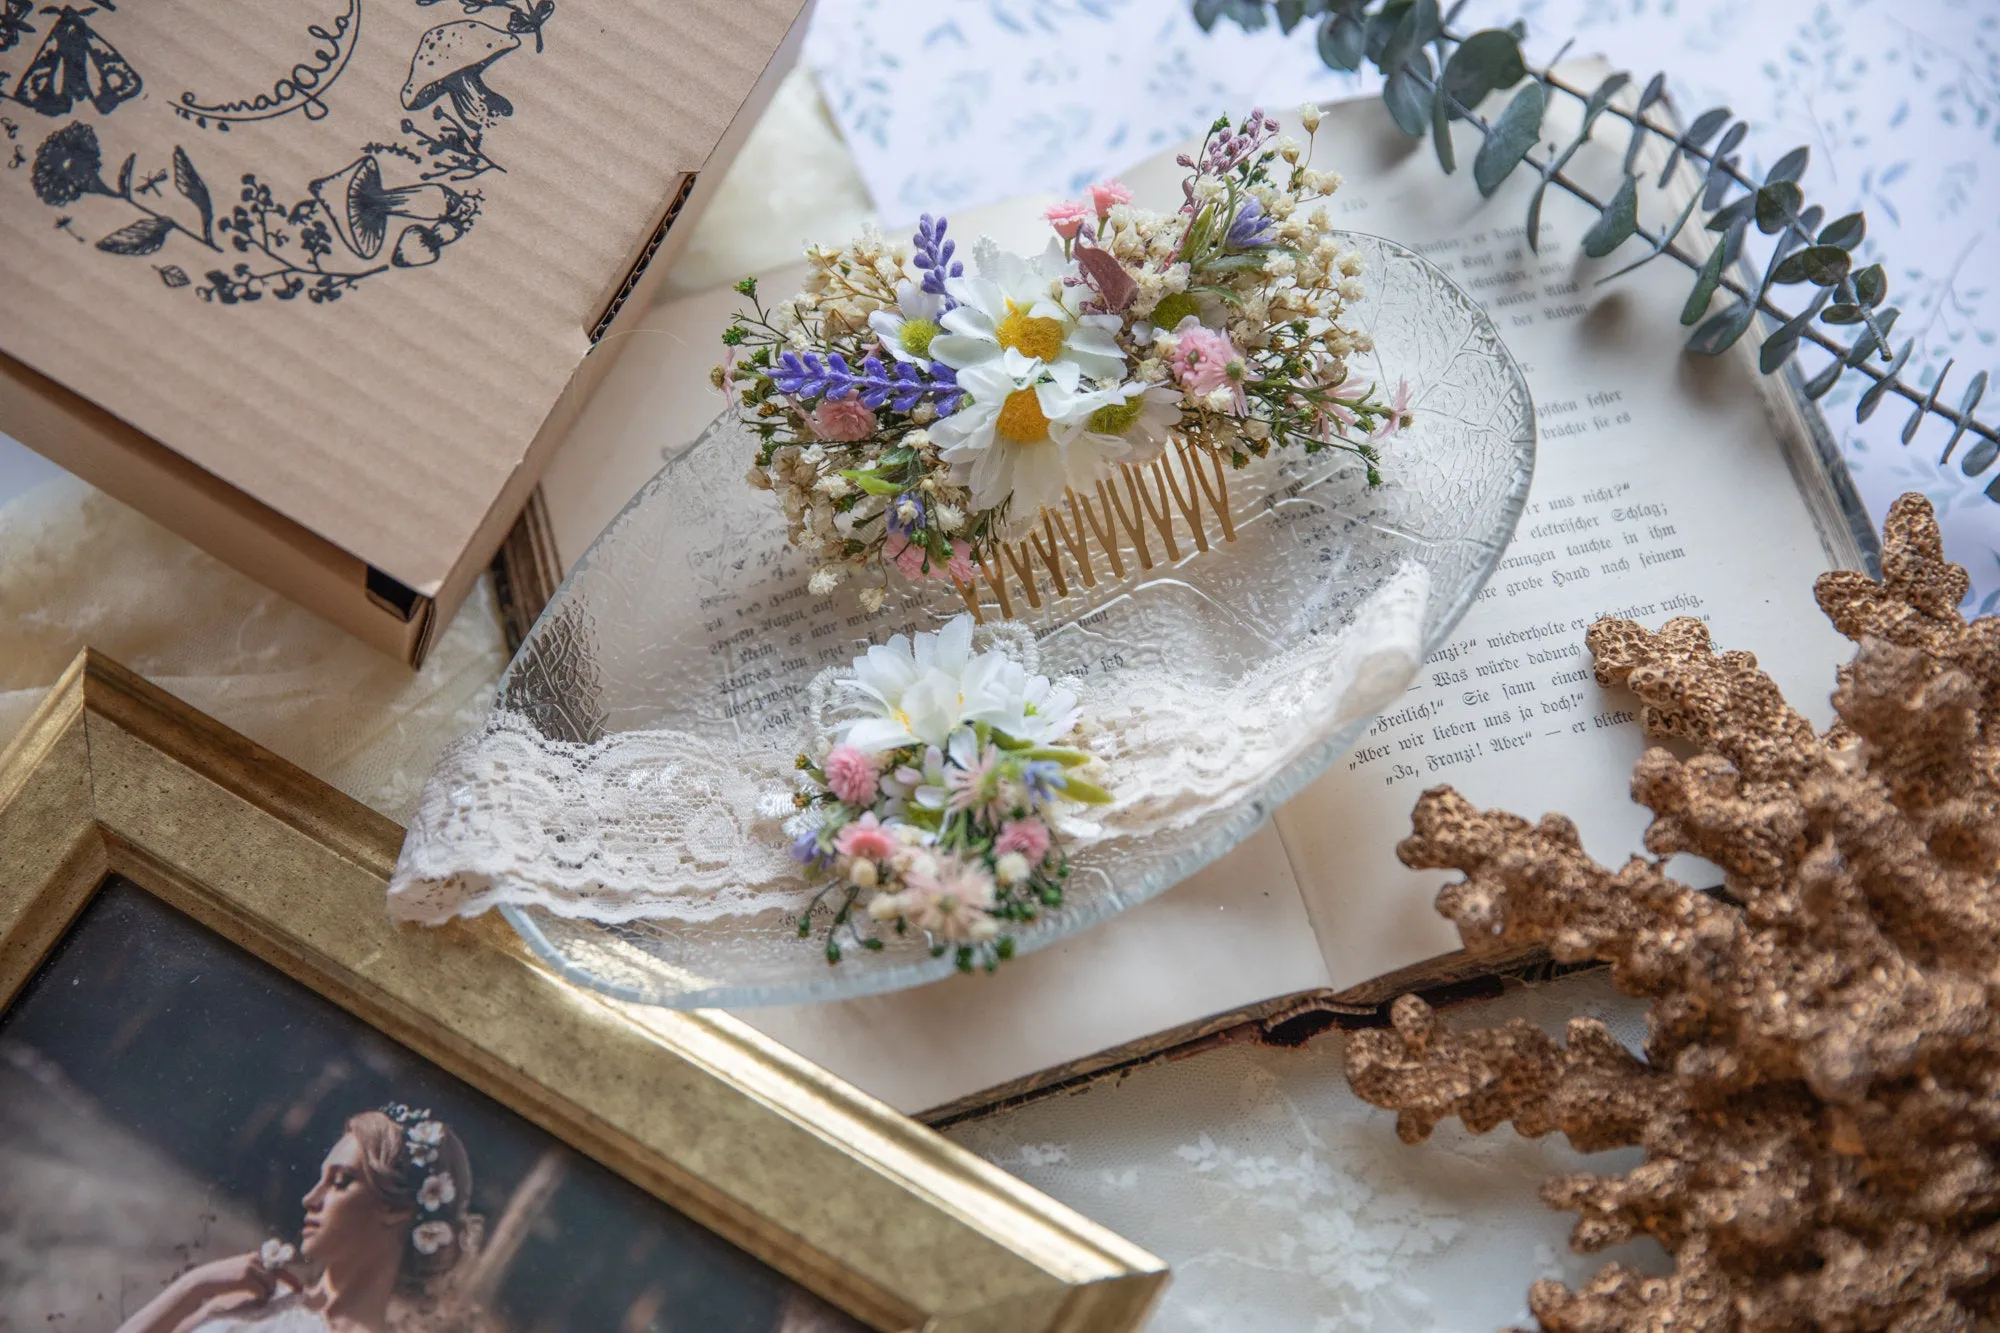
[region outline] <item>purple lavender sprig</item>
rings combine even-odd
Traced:
[[[1226,245],[1230,250],[1240,251],[1269,246],[1276,240],[1276,222],[1264,212],[1261,202],[1255,195],[1245,194],[1243,203],[1235,219],[1231,222],[1226,235]]]
[[[920,219],[918,230],[913,238],[913,266],[925,274],[920,288],[927,293],[945,297],[945,311],[953,309],[957,304],[946,292],[946,280],[963,276],[963,263],[954,260],[955,242],[946,239],[947,219],[924,214]]]
[[[788,349],[771,369],[771,378],[780,391],[799,399],[839,399],[858,393],[860,403],[874,411],[886,403],[897,412],[907,413],[928,397],[941,417],[952,414],[962,396],[953,369],[935,361],[926,370],[904,362],[884,363],[879,356],[869,354],[855,367],[840,353],[799,353]]]

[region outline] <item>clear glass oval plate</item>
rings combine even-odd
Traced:
[[[1426,654],[1446,639],[1502,556],[1526,500],[1535,452],[1535,418],[1527,384],[1492,324],[1472,299],[1420,256],[1389,241],[1355,234],[1342,239],[1364,253],[1367,299],[1350,308],[1352,324],[1373,334],[1374,353],[1352,359],[1356,371],[1388,386],[1407,379],[1417,421],[1385,447],[1385,485],[1369,490],[1353,457],[1338,451],[1262,459],[1229,477],[1237,540],[1076,594],[1027,614],[1048,675],[1102,671],[1125,656],[1167,660],[1192,678],[1224,686],[1310,637],[1337,631],[1399,571],[1421,564],[1430,582],[1420,638]],[[964,609],[949,585],[892,584],[890,603],[870,617],[847,585],[825,599],[804,593],[810,565],[786,543],[786,520],[772,496],[744,484],[754,440],[726,416],[658,474],[607,529],[558,592],[501,683],[501,701],[557,739],[589,743],[614,732],[670,727],[739,747],[791,727],[805,740],[802,701],[810,678],[903,626],[939,623]],[[512,904],[501,910],[534,951],[573,981],[630,1000],[679,1007],[740,1007],[849,997],[917,985],[951,974],[955,963],[913,938],[830,965],[815,942],[799,939],[791,912],[690,923],[649,919],[612,925]],[[1244,774],[1247,796],[1143,841],[1090,845],[1075,853],[1064,905],[1014,932],[1018,952],[1032,951],[1151,898],[1230,850],[1351,746],[1373,718],[1305,719],[1306,736],[1267,772]]]

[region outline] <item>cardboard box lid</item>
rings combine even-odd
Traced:
[[[704,166],[799,14],[803,0],[593,0],[113,0],[39,7],[0,3],[0,350],[88,399],[221,480],[425,596],[435,596],[516,472],[688,175]]]

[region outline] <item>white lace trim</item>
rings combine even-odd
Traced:
[[[388,895],[392,916],[434,924],[512,903],[609,923],[646,919],[693,923],[800,910],[810,893],[790,856],[783,820],[792,812],[795,748],[726,748],[688,733],[664,729],[620,732],[588,745],[549,739],[524,716],[502,711],[442,756],[416,814]],[[1074,828],[1071,849],[1185,827],[1251,797],[1290,763],[1352,722],[1381,710],[1401,694],[1417,670],[1430,577],[1422,566],[1408,564],[1386,583],[1342,632],[1320,636],[1227,680],[1179,671],[1171,661],[1093,677],[1084,696],[1085,716],[1097,725],[1091,746],[1109,765],[1108,784],[1119,799],[1093,824]]]

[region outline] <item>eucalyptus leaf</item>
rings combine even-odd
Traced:
[[[1857,407],[1856,422],[1864,422],[1870,418],[1884,397],[1896,383],[1900,372],[1909,360],[1915,344],[1915,339],[1906,340],[1902,348],[1880,378],[1864,392]]]
[[[2000,454],[2000,443],[1982,438],[1965,456],[1961,462],[1961,471],[1968,476],[1975,476],[1989,467]]]
[[[1473,170],[1475,183],[1482,197],[1490,197],[1537,142],[1549,95],[1541,81],[1534,81],[1521,89],[1494,121],[1475,159]]]
[[[1451,116],[1448,107],[1448,96],[1441,82],[1433,95],[1431,111],[1431,123],[1434,148],[1441,168],[1447,175],[1455,172],[1456,162],[1450,127]]]
[[[1383,89],[1382,97],[1398,127],[1408,136],[1417,137],[1424,134],[1430,122],[1430,98],[1409,65],[1397,67],[1388,77]]]
[[[1328,14],[1320,24],[1315,38],[1317,53],[1327,67],[1351,72],[1359,69],[1363,59],[1364,30],[1361,24],[1346,12]]]
[[[1928,394],[1912,411],[1900,433],[1899,442],[1906,447],[1910,443],[1936,401],[1938,395],[1955,362],[1950,358],[1939,372]]]
[[[1473,109],[1492,92],[1515,86],[1527,73],[1517,40],[1509,31],[1489,29],[1471,34],[1456,49],[1446,63],[1440,81],[1440,88],[1463,109]]]
[[[1803,265],[1807,280],[1822,288],[1832,288],[1846,277],[1849,271],[1851,260],[1847,250],[1831,245],[1815,245],[1802,251],[1795,257]]]
[[[1900,313],[1897,308],[1892,307],[1877,313],[1873,325],[1863,333],[1849,350],[1845,359],[1849,367],[1858,367],[1881,346],[1893,328]]]
[[[1539,254],[1539,231],[1542,210],[1550,180],[1549,173],[1544,173],[1533,194],[1527,211],[1525,225],[1526,239],[1532,252]]]
[[[1974,375],[1960,401],[1958,409],[1958,420],[1939,460],[1940,467],[1948,462],[1959,440],[1967,430],[1974,410],[1982,398],[1988,381],[1988,373],[1982,369]]]
[[[1864,317],[1862,307],[1852,303],[1834,303],[1821,316],[1823,322],[1833,325],[1845,325],[1862,323]]]
[[[1854,274],[1855,289],[1860,304],[1871,308],[1879,305],[1887,292],[1886,272],[1879,262]]]
[[[1721,281],[1725,260],[1725,247],[1719,242],[1710,252],[1698,273],[1695,285],[1684,304],[1680,319],[1683,325],[1693,325],[1702,317]]]
[[[1809,161],[1809,148],[1802,146],[1785,154],[1766,174],[1765,181],[1766,185],[1782,182],[1796,182],[1801,179]]]
[[[1855,212],[1844,216],[1827,225],[1816,238],[1816,243],[1821,246],[1835,246],[1851,251],[1860,244],[1865,235],[1865,217],[1861,212]]]
[[[1726,132],[1710,156],[1711,160],[1725,158],[1741,144],[1747,135],[1749,127],[1747,121],[1737,121]]]
[[[1809,281],[1822,288],[1830,288],[1841,282],[1848,274],[1849,257],[1846,251],[1834,246],[1812,246],[1789,256],[1774,270],[1773,282],[1783,285]]]
[[[1715,107],[1701,113],[1682,136],[1675,142],[1657,183],[1663,189],[1671,179],[1685,152],[1697,151],[1728,122],[1732,113],[1728,107]]]
[[[1609,105],[1611,99],[1631,81],[1629,73],[1620,71],[1607,76],[1590,95],[1586,103],[1583,124],[1583,133],[1587,135],[1591,124]]]
[[[1698,197],[1690,196],[1681,213],[1671,227],[1661,232],[1647,254],[1611,274],[1598,279],[1595,285],[1601,285],[1629,273],[1665,253],[1684,228],[1698,203]]]
[[[1735,344],[1751,324],[1755,311],[1748,302],[1740,302],[1710,317],[1697,328],[1687,345],[1689,351],[1704,355],[1717,355]]]
[[[1275,0],[1273,10],[1282,34],[1289,35],[1305,17],[1306,6],[1305,0]]]
[[[1803,384],[1803,392],[1808,399],[1815,401],[1831,389],[1848,367],[1841,358],[1836,357]]]
[[[1802,191],[1794,182],[1780,181],[1758,189],[1755,198],[1755,216],[1760,231],[1769,234],[1779,233],[1791,222],[1803,200]]]
[[[1752,216],[1756,200],[1755,196],[1747,194],[1712,213],[1706,223],[1707,229],[1720,232],[1726,230],[1740,220],[1747,219]]]
[[[1582,248],[1587,257],[1599,258],[1609,254],[1633,234],[1637,227],[1637,179],[1627,174],[1605,208],[1583,237]]]
[[[1623,172],[1628,175],[1632,174],[1638,156],[1647,141],[1650,130],[1644,119],[1646,111],[1664,95],[1665,75],[1662,71],[1654,75],[1646,85],[1633,112],[1632,129],[1622,167]]]
[[[1759,363],[1761,373],[1768,375],[1774,373],[1796,352],[1799,342],[1797,335],[1789,335],[1781,330],[1768,337],[1760,346]]]

